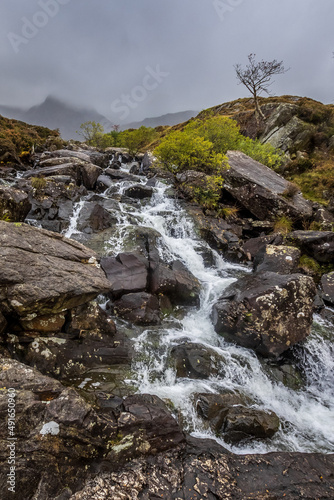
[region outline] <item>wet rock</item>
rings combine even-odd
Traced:
[[[46,160],[51,159],[63,159],[63,164],[64,162],[64,158],[73,158],[78,159],[85,162],[90,162],[90,158],[88,150],[78,150],[78,151],[67,149],[63,149],[59,150],[56,150],[52,152],[48,151],[41,154],[40,161],[42,165]]]
[[[266,412],[258,409],[246,407],[245,403],[248,399],[236,393],[228,393],[224,394],[198,394],[196,404],[198,414],[204,419],[209,422],[210,427],[219,435],[222,435],[226,441],[235,444],[246,439],[260,439],[270,438],[279,430],[279,419],[274,412]]]
[[[298,390],[302,388],[303,384],[303,378],[301,372],[296,367],[289,363],[285,362],[281,362],[276,364],[264,362],[262,365],[264,369],[273,380],[281,383],[285,386],[293,390]]]
[[[226,416],[222,427],[219,433],[223,435],[224,439],[228,442],[235,444],[241,441],[251,439],[264,439],[273,437],[275,433],[279,430],[280,420],[274,412],[267,412],[257,409],[249,408],[231,407]]]
[[[174,304],[179,305],[199,305],[200,286],[199,282],[186,267],[181,261],[174,261],[170,268],[166,266],[160,265],[152,272],[150,288],[153,294],[165,294],[171,299]]]
[[[137,456],[150,455],[158,453],[162,451],[174,448],[184,441],[184,436],[177,422],[172,416],[166,406],[161,399],[152,395],[145,394],[129,396],[123,402],[123,410],[120,414],[118,420],[118,427],[120,435],[123,438],[114,446],[112,450],[106,458],[107,461],[116,462],[120,463],[126,459],[133,458]]]
[[[104,207],[97,203],[91,202],[85,202],[85,203],[80,212],[77,225],[78,229],[88,234],[93,232],[97,232],[102,231],[113,226],[117,223],[117,219],[110,214]]]
[[[0,219],[5,220],[9,222],[17,222],[24,221],[29,212],[31,208],[31,203],[27,193],[21,190],[12,187],[4,186],[0,186]]]
[[[158,324],[160,323],[159,302],[157,297],[145,292],[139,292],[137,293],[131,293],[124,295],[118,300],[115,301],[111,304],[115,314],[120,317],[139,325],[145,325]]]
[[[0,335],[4,332],[7,325],[7,322],[5,318],[1,312],[0,310]]]
[[[104,170],[103,174],[109,176],[111,179],[116,180],[124,180],[137,182],[138,181],[137,177],[126,172],[120,171],[116,169],[108,168]]]
[[[306,338],[309,334],[312,321],[313,302],[316,291],[314,283],[310,277],[298,274],[282,275],[270,272],[260,272],[254,275],[244,277],[228,287],[223,296],[213,307],[213,320],[216,332],[222,335],[228,340],[248,348],[254,349],[258,353],[266,357],[274,357],[278,356],[296,343]]]
[[[30,321],[37,316],[57,314],[92,300],[98,295],[109,291],[109,283],[104,274],[97,264],[96,254],[82,245],[57,234],[20,223],[12,223],[0,222],[0,294],[3,315],[17,316],[22,319]]]
[[[146,291],[148,280],[148,262],[145,257],[134,253],[122,253],[117,255],[117,257],[106,257],[101,259],[101,266],[110,282],[110,291],[113,298],[118,298],[127,293]]]
[[[154,161],[154,156],[149,152],[145,152],[145,153],[142,160],[142,167],[144,172],[147,172],[150,168],[152,165]]]
[[[129,173],[135,175],[139,175],[141,171],[141,168],[139,163],[137,162],[133,162],[129,170]]]
[[[207,347],[196,343],[184,343],[172,348],[171,353],[171,364],[174,368],[178,377],[197,379],[206,379],[213,375],[223,374],[224,372],[222,360],[218,353],[213,349]]]
[[[103,192],[107,189],[113,185],[113,183],[112,179],[108,176],[104,174],[98,176],[96,183],[96,190],[101,193],[102,192]]]
[[[269,271],[281,274],[287,274],[297,272],[299,261],[301,254],[300,250],[294,247],[281,245],[267,245],[262,251],[257,254],[254,260],[254,271]]]
[[[93,190],[95,189],[98,177],[103,173],[103,170],[99,167],[93,164],[83,164],[80,169],[81,179],[81,183],[89,190]]]
[[[125,189],[124,194],[124,195],[129,197],[131,198],[140,199],[151,198],[153,194],[153,190],[151,187],[138,184]]]
[[[230,168],[224,174],[224,189],[229,192],[232,196],[256,217],[261,220],[274,220],[278,217],[284,215],[295,220],[307,220],[311,218],[312,214],[312,207],[311,203],[304,199],[300,193],[293,194],[293,190],[290,183],[269,168],[250,158],[241,152],[233,151],[229,151],[227,155]]]
[[[326,274],[323,275],[321,279],[322,297],[325,302],[332,306],[334,306],[334,270],[333,272]]]
[[[213,217],[205,216],[201,210],[197,210],[193,207],[188,207],[188,210],[194,218],[195,224],[202,238],[213,248],[222,252],[223,252],[225,258],[233,262],[246,262],[248,259],[246,254],[243,249],[239,238],[242,232],[240,228],[235,225],[232,225],[223,219],[217,219]]]
[[[305,253],[309,255],[319,262],[326,263],[332,263],[334,260],[334,232],[330,231],[304,231],[300,230],[290,233],[287,237],[287,242],[296,246],[301,249],[302,253]]]

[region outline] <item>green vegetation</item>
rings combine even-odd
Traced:
[[[200,204],[204,208],[208,210],[214,210],[219,211],[219,204],[221,196],[221,189],[223,185],[223,178],[220,176],[206,176],[205,183],[204,181],[203,186],[195,187],[193,189],[193,194],[192,198],[196,203]]]
[[[31,185],[36,191],[40,191],[44,189],[46,185],[47,182],[45,178],[41,177],[31,177]]]
[[[315,156],[314,163],[314,167],[311,169],[299,174],[299,173],[290,175],[289,178],[299,185],[301,190],[305,197],[313,201],[318,202],[324,205],[328,205],[329,194],[334,192],[334,158],[326,155],[321,157],[319,153]]]
[[[292,231],[293,225],[293,223],[291,219],[285,216],[279,217],[281,218],[276,219],[274,226],[274,233],[278,233],[287,234]]]
[[[157,136],[157,132],[153,128],[141,126],[140,128],[136,129],[129,129],[119,133],[118,138],[119,142],[122,147],[128,148],[130,155],[134,155],[133,156],[139,152],[144,150],[146,146],[147,146],[155,140]]]
[[[251,139],[242,135],[239,127],[235,121],[227,117],[221,116],[212,116],[204,120],[192,120],[181,130],[172,131],[164,137],[153,152],[168,170],[176,172],[193,169],[209,173],[220,173],[227,165],[225,155],[228,150],[239,150],[260,162],[272,168],[279,167],[283,162],[281,153],[268,144],[262,145],[259,141]]]
[[[84,137],[84,140],[88,145],[96,147],[102,147],[102,143],[104,130],[103,126],[101,124],[94,121],[88,121],[81,124],[80,127],[80,131],[75,132]]]

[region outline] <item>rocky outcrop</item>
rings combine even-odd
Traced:
[[[107,292],[110,286],[98,264],[94,253],[82,245],[55,233],[29,226],[25,224],[0,222],[0,284],[1,306],[3,314],[29,320],[30,321],[38,316],[55,315],[83,304],[95,298],[98,294]]]
[[[334,260],[334,231],[301,231],[294,231],[287,236],[287,242],[301,249],[302,252],[307,254],[319,262],[324,263],[332,263]]]
[[[124,194],[124,195],[129,197],[131,198],[140,199],[151,198],[153,194],[153,190],[152,187],[146,186],[140,185],[142,184],[137,184],[125,189]]]
[[[12,187],[4,186],[0,186],[0,220],[4,220],[8,222],[20,222],[24,221],[30,210],[31,204],[27,193],[21,190]]]
[[[228,340],[252,349],[263,356],[270,357],[278,356],[296,343],[306,338],[310,332],[313,309],[312,305],[316,291],[313,280],[309,277],[300,274],[282,275],[270,272],[260,272],[253,275],[247,276],[228,287],[223,296],[213,307],[213,320],[216,332],[222,335]]]
[[[87,476],[99,463],[113,468],[117,462],[118,467],[130,458],[156,454],[176,447],[183,442],[184,437],[177,423],[161,400],[155,396],[143,395],[130,396],[124,400],[105,394],[99,394],[99,404],[94,408],[71,388],[66,388],[59,382],[44,376],[36,370],[13,360],[0,358],[0,410],[1,422],[7,422],[9,393],[15,402],[15,424],[12,429],[17,440],[13,441],[13,451],[16,457],[15,470],[15,498],[30,499],[36,496],[40,498],[55,498],[63,491],[77,490]],[[8,490],[7,480],[9,471],[8,427],[4,424],[0,429],[0,481],[3,500],[13,498],[13,493]]]
[[[272,170],[242,153],[237,151],[229,151],[227,155],[230,168],[224,173],[224,189],[237,200],[245,208],[260,220],[273,220],[284,215],[295,220],[309,220],[312,215],[312,207],[311,203],[305,200],[301,194],[295,191],[293,185],[277,174]]]

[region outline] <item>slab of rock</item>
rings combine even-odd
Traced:
[[[111,227],[115,225],[118,220],[110,214],[102,205],[92,202],[88,201],[84,203],[84,204],[80,212],[77,225],[79,231],[85,232],[87,234],[94,232],[98,232]]]
[[[263,251],[257,254],[254,260],[254,270],[259,271],[266,271],[275,272],[281,274],[287,274],[296,272],[298,268],[298,265],[301,254],[299,249],[291,246],[281,245],[267,245],[263,249]]]
[[[283,239],[282,235],[263,235],[258,237],[247,239],[243,245],[243,249],[250,260],[254,259],[258,253],[263,253],[267,245],[271,244],[272,245],[280,245],[283,243]]]
[[[323,275],[321,279],[322,297],[325,302],[332,306],[334,306],[334,270],[333,272],[326,274]]]
[[[119,299],[113,302],[112,306],[114,313],[122,318],[139,325],[144,325],[159,324],[160,322],[159,302],[157,297],[145,292],[139,292],[137,293],[131,293],[124,295]]]
[[[106,257],[101,259],[101,266],[110,282],[110,292],[113,298],[118,298],[125,294],[130,293],[145,291],[147,287],[148,279],[148,262],[145,257],[134,253],[122,253],[117,255],[117,257]]]
[[[312,278],[300,274],[282,275],[270,272],[260,272],[253,275],[248,275],[229,286],[222,297],[213,307],[213,320],[216,332],[223,336],[229,341],[235,342],[242,346],[253,349],[258,353],[266,357],[277,357],[296,343],[304,339],[309,335],[312,321],[313,305],[316,289]]]
[[[224,374],[222,359],[215,350],[197,343],[184,343],[172,348],[171,353],[171,364],[174,368],[178,377],[197,379],[206,379],[213,375]]]
[[[136,498],[144,498],[148,490],[152,498],[195,500],[209,499],[244,500],[256,499],[257,500],[286,498],[290,500],[299,500],[303,498],[310,500],[316,499],[331,500],[333,496],[334,486],[333,472],[334,454],[323,455],[314,453],[280,453],[236,455],[228,452],[212,440],[187,437],[186,446],[162,454],[152,459],[145,457],[129,463],[120,471],[110,471],[91,476],[83,488],[71,496],[69,500],[100,500]]]
[[[19,223],[8,223],[0,221],[0,294],[2,311],[4,315],[15,315],[22,319],[30,321],[37,316],[41,316],[57,314],[90,301],[100,294],[108,291],[110,287],[109,283],[97,262],[95,253],[77,242],[68,239],[58,234]]]
[[[140,184],[136,184],[126,189],[125,188],[124,195],[129,197],[131,198],[140,199],[151,198],[153,194],[153,188],[149,186],[144,186]]]
[[[295,220],[307,220],[311,218],[312,214],[312,204],[308,201],[299,193],[288,195],[293,192],[291,183],[287,181],[282,177],[269,168],[238,151],[229,151],[227,155],[230,168],[224,174],[224,188],[249,211],[260,220],[273,220],[284,215]]]
[[[288,235],[286,239],[288,243],[290,243],[300,248],[302,252],[309,255],[319,262],[328,263],[334,263],[334,231],[304,231],[300,230],[298,231],[294,231]]]
[[[24,221],[29,212],[31,208],[31,203],[27,193],[21,190],[11,187],[4,186],[0,186],[0,219],[5,220],[9,222],[19,222]]]

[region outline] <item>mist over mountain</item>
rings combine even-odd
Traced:
[[[187,110],[187,111],[172,113],[165,114],[157,117],[147,118],[139,122],[132,122],[125,125],[121,127],[122,131],[128,128],[138,128],[141,126],[151,127],[164,126],[172,126],[184,122],[197,115],[198,111],[191,110]]]

